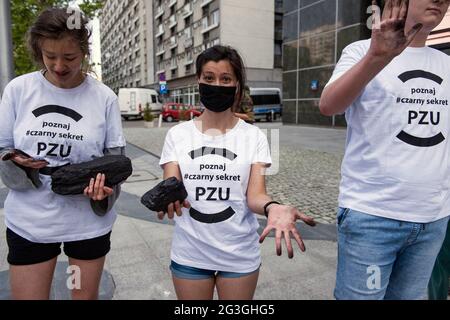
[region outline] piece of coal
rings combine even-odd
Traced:
[[[83,194],[84,190],[89,184],[91,177],[95,179],[98,173],[105,174],[105,186],[112,187],[126,180],[132,173],[132,167],[131,160],[125,156],[121,155],[107,155],[87,162],[69,165],[63,167],[57,170],[51,175],[52,181],[52,191],[61,195],[70,195]]]
[[[151,210],[157,212],[161,211],[166,212],[169,204],[178,201],[181,203],[186,199],[188,195],[183,183],[183,182],[174,177],[171,177],[161,182],[141,197],[141,203]]]

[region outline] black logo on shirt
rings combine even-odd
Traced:
[[[232,217],[235,213],[235,211],[230,207],[221,212],[212,214],[205,214],[198,211],[192,207],[191,207],[189,212],[191,217],[195,220],[203,223],[212,224],[222,222],[227,220]]]
[[[208,155],[216,155],[221,156],[232,161],[236,159],[237,155],[233,153],[233,152],[223,148],[220,148],[208,147],[205,146],[198,149],[189,152],[189,156],[193,159],[194,159]]]
[[[84,136],[71,133],[71,125],[70,120],[68,123],[52,122],[43,121],[41,130],[27,130],[26,136],[35,137],[40,137],[45,138],[45,141],[38,141],[36,145],[37,147],[36,153],[38,156],[66,158],[70,156],[72,149],[71,141],[84,141]],[[77,122],[78,122],[84,117],[77,112],[71,109],[57,105],[45,105],[32,111],[33,115],[37,118],[45,115],[54,113],[63,115]],[[61,144],[49,142],[55,139],[63,139],[67,142]],[[66,131],[61,133],[61,129]]]
[[[441,77],[435,74],[426,71],[420,70],[413,70],[411,71],[405,72],[400,75],[399,74],[399,79],[404,83],[405,83],[410,80],[418,78],[422,78],[430,80],[435,82],[440,85],[442,84],[443,80]]]
[[[445,137],[441,132],[431,137],[416,137],[402,130],[397,136],[398,139],[410,145],[417,147],[430,147],[435,146],[445,141]],[[433,111],[419,111],[409,110],[408,123],[410,124],[421,116],[421,119],[417,121],[419,125],[438,125],[440,120],[440,112],[437,112],[435,120]],[[414,70],[405,72],[397,77],[404,83],[410,80],[420,78],[430,80],[440,85],[442,84],[443,80],[440,76],[423,70]],[[432,104],[446,104],[436,98],[432,99],[398,98],[397,99],[397,103],[401,102],[404,103],[415,103],[423,106],[425,102]],[[412,94],[417,92],[424,93],[430,93],[435,94],[435,90],[429,90],[423,89],[419,90],[414,89],[410,90]]]
[[[73,110],[68,108],[56,105],[48,105],[44,106],[34,110],[33,113],[35,116],[37,118],[43,115],[51,113],[56,113],[61,114],[73,119],[73,120],[77,122],[83,118],[80,114]]]

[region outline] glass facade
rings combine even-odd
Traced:
[[[321,115],[318,107],[321,94],[324,87],[330,77],[343,49],[352,42],[370,37],[370,31],[367,26],[367,21],[370,17],[367,10],[372,0],[284,0],[283,33],[283,122],[290,124],[308,124],[345,126],[344,116],[328,117]]]
[[[194,86],[190,86],[182,88],[172,90],[170,96],[170,102],[173,102],[187,104],[197,106],[200,104],[200,99],[197,85],[192,85]]]

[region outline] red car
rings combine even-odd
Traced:
[[[162,114],[163,120],[169,122],[176,121],[180,120],[180,112],[182,120],[189,120],[193,118],[197,117],[201,115],[201,111],[193,106],[179,103],[165,103],[162,109]]]

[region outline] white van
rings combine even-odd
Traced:
[[[151,89],[141,88],[120,88],[118,96],[120,109],[122,117],[127,120],[131,117],[141,117],[147,104],[148,104],[152,112],[155,116],[159,115],[162,109],[162,104],[158,98],[158,94],[155,90]]]

